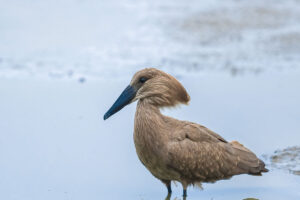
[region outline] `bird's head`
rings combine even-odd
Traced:
[[[172,76],[160,70],[153,68],[147,68],[140,71],[136,72],[132,79],[130,83],[121,94],[116,101],[104,116],[104,121],[127,105],[137,100],[142,100],[148,103],[158,107],[169,107],[174,106],[181,103],[186,104],[189,102],[190,98],[184,87]]]

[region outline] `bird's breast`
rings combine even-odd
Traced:
[[[160,179],[170,180],[174,180],[177,175],[176,173],[174,176],[174,172],[167,167],[167,154],[166,145],[162,139],[155,138],[153,137],[153,133],[149,133],[145,132],[135,131],[134,136],[134,141],[136,149],[137,154],[140,160],[149,171],[156,177]]]
[[[158,150],[164,148],[163,144],[155,138],[154,137],[151,133],[140,131],[135,131],[134,136],[134,141],[137,153],[139,158],[146,167],[149,167],[153,168],[153,166],[156,166],[162,161],[163,153]]]

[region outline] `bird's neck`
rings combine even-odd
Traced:
[[[155,124],[160,124],[160,121],[163,120],[163,116],[164,117],[161,113],[158,107],[144,100],[139,100],[137,104],[137,107],[135,117],[135,126],[139,125],[140,126],[152,126]]]
[[[154,137],[158,138],[162,136],[160,134],[160,130],[164,128],[165,126],[165,119],[164,121],[165,116],[161,114],[159,108],[152,104],[151,104],[144,100],[139,100],[136,111],[135,118],[135,122],[134,127],[135,137]]]
[[[162,159],[164,159],[165,152],[168,152],[164,149],[166,148],[165,142],[167,141],[166,128],[165,116],[161,115],[159,108],[148,102],[144,100],[139,100],[135,116],[134,133],[134,141],[136,149],[138,156],[142,162],[148,169],[156,167],[160,165]]]
[[[156,163],[154,156],[160,155],[160,151],[165,148],[164,142],[168,140],[166,140],[167,135],[165,134],[166,128],[165,116],[162,115],[158,107],[154,106],[153,104],[149,104],[147,101],[139,100],[135,116],[134,131],[134,141],[137,152],[139,156],[143,163]]]

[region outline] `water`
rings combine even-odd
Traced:
[[[150,174],[142,165],[136,155],[132,137],[135,105],[128,106],[105,122],[102,119],[103,115],[129,81],[89,81],[83,84],[73,81],[66,81],[1,79],[0,90],[2,95],[0,107],[1,151],[0,162],[1,166],[0,193],[1,199],[81,199],[85,198],[94,199],[163,199],[167,193],[163,185]],[[261,157],[264,154],[270,154],[275,150],[298,144],[299,138],[298,116],[300,112],[298,104],[300,97],[299,93],[294,93],[299,87],[299,72],[293,74],[275,73],[267,75],[240,77],[233,78],[228,75],[190,76],[180,79],[190,94],[192,99],[189,106],[183,106],[174,110],[163,110],[164,113],[174,117],[200,123],[217,132],[229,140],[238,140]],[[254,197],[260,199],[299,199],[300,178],[285,171],[271,167],[271,171],[261,177],[256,177],[245,175],[235,177],[230,180],[222,181],[212,184],[203,184],[204,190],[189,189],[189,199],[242,199],[248,197]],[[174,194],[171,199],[180,198],[181,192],[181,186],[174,186]]]
[[[274,2],[273,0],[258,0],[250,1],[228,0],[224,1],[192,0],[188,2],[181,0],[152,1],[122,0],[100,0],[35,1],[37,0],[21,1],[13,0],[0,2],[0,75],[5,77],[26,76],[32,77],[78,79],[82,77],[95,78],[127,77],[137,70],[146,66],[156,66],[180,75],[187,73],[217,73],[222,72],[234,75],[249,74],[257,74],[277,70],[291,70],[299,67],[300,17],[300,11],[299,0],[282,0]]]
[[[213,184],[203,184],[204,190],[189,188],[188,199],[242,199],[250,197],[266,200],[299,199],[300,176],[290,173],[290,166],[297,170],[293,161],[275,165],[269,161],[275,150],[299,145],[299,129],[300,109],[299,78],[300,6],[297,0],[273,1],[269,0],[248,2],[235,0],[221,1],[171,1],[105,1],[82,0],[54,1],[13,1],[0,1],[0,185],[0,199],[12,200],[67,199],[164,199],[166,195],[165,187],[147,171],[136,156],[132,137],[135,105],[130,105],[106,121],[102,120],[103,115],[125,87],[136,70],[150,66],[156,66],[176,76],[184,84],[192,99],[189,106],[163,111],[167,115],[205,125],[229,140],[237,140],[252,150],[269,164],[270,172],[260,177],[243,175]],[[172,199],[181,199],[181,185],[173,186]]]

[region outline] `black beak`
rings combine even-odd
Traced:
[[[104,120],[108,119],[111,116],[119,111],[124,107],[130,103],[133,98],[134,98],[136,94],[136,90],[130,85],[128,85],[115,102],[111,107],[105,114],[104,116]]]

